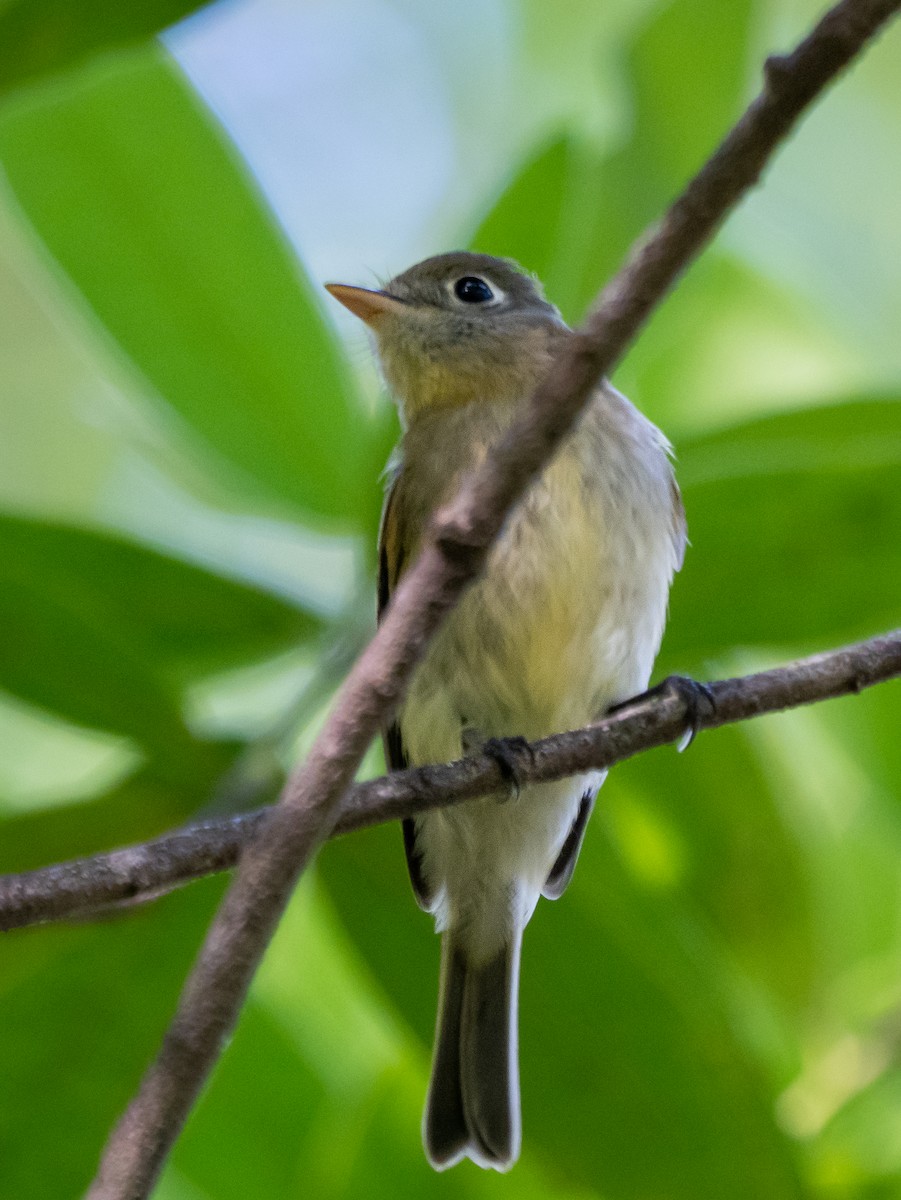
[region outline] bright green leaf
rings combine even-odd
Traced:
[[[664,7],[638,36],[629,57],[628,78],[634,82],[632,136],[611,155],[598,150],[590,140],[562,133],[524,166],[471,239],[474,247],[482,251],[514,257],[543,280],[549,296],[569,320],[578,320],[606,280],[621,263],[632,242],[659,213],[728,128],[737,111],[743,89],[743,64],[754,6],[752,1],[679,0]],[[703,104],[693,81],[704,79]]]
[[[862,1197],[887,1198],[898,1196],[897,1184],[901,1174],[901,1069],[894,1063],[889,1069],[879,1074],[873,1082],[857,1091],[839,1108],[813,1142],[810,1150],[815,1176],[824,1186],[824,1194],[840,1198]],[[878,1068],[878,1047],[861,1045],[859,1052],[863,1057],[868,1051],[873,1057],[871,1071]]]
[[[0,120],[0,159],[21,206],[53,254],[123,350],[206,443],[265,490],[322,516],[355,520],[366,484],[359,467],[367,446],[366,424],[335,340],[324,321],[297,260],[223,134],[163,52],[155,49],[119,58],[104,71],[30,97]]]
[[[748,84],[749,38],[757,20],[758,0],[674,0],[664,6],[637,38],[627,63],[628,78],[635,94],[634,138],[654,160],[659,179],[674,194],[702,164],[740,114]]]
[[[300,1194],[305,1175],[306,1144],[319,1119],[326,1089],[299,1053],[291,1038],[263,1008],[251,1001],[244,1010],[234,1037],[177,1146],[169,1169],[217,1200],[280,1200]]]

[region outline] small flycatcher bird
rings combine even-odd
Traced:
[[[515,736],[531,740],[582,726],[646,687],[663,632],[669,587],[686,543],[684,515],[664,435],[607,382],[602,382],[574,428],[509,519],[489,555],[485,573],[465,595],[432,642],[385,741],[389,769],[448,761],[482,748],[503,756],[495,740]],[[439,1006],[433,1065],[423,1125],[425,1153],[438,1170],[467,1157],[482,1166],[506,1171],[518,1158],[521,1136],[517,1040],[517,996],[521,938],[541,894],[557,899],[570,881],[602,772],[549,783],[529,784],[503,798],[489,797],[426,813],[402,825],[414,895],[443,935]],[[507,259],[455,251],[419,263],[376,290],[331,283],[327,290],[373,331],[383,375],[400,411],[403,435],[392,458],[380,537],[379,614],[420,549],[432,512],[455,494],[465,473],[483,459],[550,366],[555,350],[573,334],[536,281]]]

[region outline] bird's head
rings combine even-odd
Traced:
[[[529,391],[547,363],[553,336],[566,328],[557,309],[545,300],[539,283],[509,260],[460,250],[429,258],[401,273],[376,290],[340,284],[326,284],[328,292],[366,323],[375,336],[384,376],[407,421],[430,408],[484,401],[516,401]]]

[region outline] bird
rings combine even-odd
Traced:
[[[384,738],[388,770],[458,759],[481,750],[496,756],[510,784],[504,793],[422,813],[403,821],[404,846],[415,899],[434,918],[442,943],[435,1045],[421,1132],[431,1166],[441,1171],[467,1157],[482,1167],[506,1171],[517,1161],[521,1146],[517,1002],[522,937],[540,896],[557,899],[570,882],[603,772],[518,786],[510,738],[532,740],[587,724],[646,689],[663,634],[672,577],[682,564],[686,543],[685,517],[666,436],[604,379],[550,461],[505,522],[480,578],[469,588],[433,639]],[[455,250],[420,262],[376,288],[326,283],[329,293],[369,327],[386,386],[398,408],[402,436],[389,461],[379,541],[378,611],[381,619],[401,578],[417,558],[436,508],[448,501],[509,426],[573,333],[534,277],[508,258]]]

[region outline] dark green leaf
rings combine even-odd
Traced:
[[[221,131],[160,49],[123,57],[81,83],[44,91],[0,120],[0,158],[19,202],[50,250],[116,340],[163,396],[213,449],[268,491],[324,516],[355,520],[369,481],[362,477],[367,425],[336,344],[297,261]]]
[[[671,745],[619,764],[599,797],[600,820],[608,825],[620,854],[641,883],[703,914],[705,923],[745,974],[797,1013],[810,1004],[814,973],[812,897],[805,846],[785,821],[776,789],[741,727],[729,727],[700,737],[688,753],[678,755]]]
[[[775,415],[680,444],[678,474],[683,488],[692,545],[674,587],[662,669],[694,670],[740,646],[827,646],[897,626],[901,613],[901,557],[898,550],[901,524],[901,403],[894,400],[858,402]]]
[[[213,799],[217,785],[235,763],[235,748],[218,744],[190,746],[189,752],[142,769],[102,795],[79,803],[58,806],[8,816],[0,822],[0,872],[7,873],[28,870],[157,837],[175,828]]]
[[[70,1197],[81,1195],[91,1178],[109,1130],[136,1089],[170,1019],[181,984],[221,890],[221,881],[206,881],[171,896],[145,910],[98,925],[27,930],[5,936],[0,943],[0,1026],[3,1030],[4,1087],[0,1091],[0,1156],[4,1193],[19,1200],[45,1200],[47,1196]]]
[[[359,1130],[359,1147],[349,1164],[348,1177],[341,1186],[325,1193],[329,1200],[366,1196],[368,1200],[395,1200],[399,1179],[403,1179],[407,1194],[426,1200],[548,1200],[572,1200],[572,1192],[560,1178],[560,1172],[536,1170],[540,1158],[528,1144],[515,1170],[506,1176],[498,1176],[466,1162],[443,1174],[436,1173],[426,1161],[418,1134],[425,1088],[425,1077],[413,1081],[399,1071],[385,1076],[372,1096]],[[579,1193],[580,1200],[596,1200],[594,1190],[582,1189]]]
[[[95,53],[142,41],[200,8],[206,0],[133,0],[124,4],[116,0],[8,0],[0,10],[0,94],[26,81],[80,62]]]
[[[299,643],[317,627],[311,618],[266,594],[108,535],[4,516],[0,518],[0,622],[5,632],[0,644],[0,686],[33,703],[58,712],[77,722],[123,733],[170,756],[185,746],[186,736],[179,710],[179,683],[203,672],[232,666]]]
[[[237,665],[303,642],[317,627],[313,619],[265,593],[108,535],[0,515],[0,623],[5,634],[0,641],[0,688],[82,724],[126,734],[175,770],[180,759],[205,761],[208,751],[188,737],[181,714],[181,683],[212,670]]]
[[[330,897],[362,953],[374,969],[380,983],[424,1043],[430,1045],[434,1028],[440,948],[433,934],[430,920],[417,911],[406,871],[400,825],[379,826],[330,843],[324,847],[319,860],[319,870],[329,889]]]
[[[161,674],[179,679],[236,666],[298,644],[316,633],[320,624],[308,614],[248,584],[242,584],[110,534],[0,515],[0,570],[31,580],[34,589],[79,613],[86,620],[96,616],[106,628],[126,627],[128,638],[140,647]]]
[[[172,1171],[208,1195],[223,1200],[280,1200],[296,1194],[307,1169],[308,1142],[320,1115],[326,1091],[289,1036],[265,1010],[251,1001],[244,1011],[234,1037],[177,1146],[172,1162]]]
[[[144,646],[132,644],[129,625],[106,623],[102,608],[87,608],[83,597],[67,589],[64,576],[61,587],[54,588],[52,574],[45,582],[9,559],[3,562],[3,586],[0,595],[0,612],[4,633],[0,646],[0,679],[4,688],[29,702],[55,711],[77,723],[107,729],[133,737],[142,745],[178,754],[187,738],[174,689],[165,684],[143,653]]]

